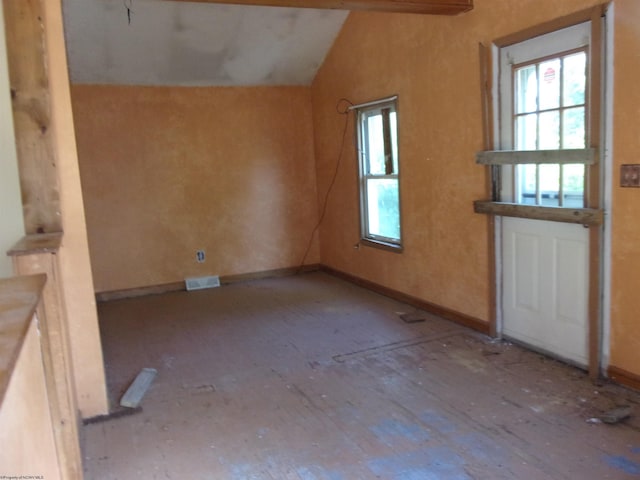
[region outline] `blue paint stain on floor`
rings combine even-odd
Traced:
[[[631,447],[630,449],[631,453],[638,454],[640,454],[640,447]]]
[[[339,472],[331,471],[319,466],[315,465],[310,467],[300,467],[296,469],[296,472],[302,480],[344,480],[344,477]]]
[[[230,466],[231,479],[236,480],[261,480],[255,473],[255,466],[248,464],[242,464],[238,463]]]
[[[449,420],[439,412],[431,410],[428,410],[423,412],[420,416],[420,418],[424,423],[433,428],[441,433],[446,434],[453,433],[457,428],[456,423]]]
[[[229,466],[230,479],[235,480],[263,480],[273,477],[265,472],[259,473],[255,473],[264,469],[262,467],[267,466],[274,469],[278,467],[278,460],[273,457],[269,457],[266,461],[264,465],[260,465],[245,463],[237,463]],[[302,480],[346,480],[343,474],[337,471],[327,469],[318,465],[294,467],[296,475]]]
[[[421,425],[415,424],[407,423],[394,419],[386,419],[369,429],[384,443],[389,446],[393,446],[397,444],[398,439],[405,439],[417,444],[429,440],[429,434]]]
[[[500,465],[509,461],[508,456],[500,446],[478,433],[471,433],[463,435],[456,435],[451,437],[454,442],[465,449],[474,459],[487,465]]]
[[[618,456],[608,455],[604,457],[604,461],[610,466],[619,470],[629,475],[635,475],[640,476],[640,463],[631,460],[624,456]]]
[[[372,459],[367,464],[369,470],[376,475],[385,478],[397,480],[474,480],[466,472],[464,468],[465,464],[464,460],[452,450],[446,447],[434,447]]]
[[[296,472],[301,479],[304,480],[318,480],[318,477],[311,472],[308,468],[304,467],[296,468]]]

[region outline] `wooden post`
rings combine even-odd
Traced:
[[[599,379],[601,372],[601,266],[601,245],[603,233],[602,225],[590,227],[589,236],[589,287],[588,316],[589,334],[588,338],[589,354],[589,376],[595,382]],[[591,16],[591,47],[589,67],[590,84],[588,101],[589,105],[589,143],[592,148],[599,149],[601,145],[601,106],[603,92],[602,83],[602,50],[603,42],[602,27],[603,7],[599,6],[593,9]],[[602,208],[601,187],[600,189],[602,161],[586,169],[587,207],[594,209]]]
[[[47,387],[55,436],[57,453],[63,479],[82,479],[82,461],[79,440],[79,416],[75,386],[66,313],[62,297],[57,253],[62,239],[62,233],[27,235],[7,253],[13,257],[14,272],[19,275],[27,275],[44,272],[47,276],[42,298],[37,311],[41,334],[41,341]]]
[[[481,101],[482,110],[483,148],[488,151],[493,148],[493,136],[491,104],[491,83],[489,73],[491,69],[490,49],[480,42],[479,46]],[[488,274],[489,312],[489,335],[494,338],[502,333],[498,331],[497,318],[497,283],[496,260],[495,215],[487,215]],[[494,167],[488,165],[485,169],[486,181],[486,189],[488,198],[495,200],[495,189]]]
[[[37,233],[47,233],[61,231],[61,224],[59,198],[59,188],[52,134],[50,130],[51,109],[48,78],[46,64],[46,45],[44,35],[42,0],[3,0],[10,83],[18,162],[22,195],[25,229],[28,234]]]

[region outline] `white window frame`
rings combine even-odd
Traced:
[[[402,231],[400,194],[398,140],[398,119],[397,96],[387,98],[350,107],[356,111],[359,166],[359,180],[361,243],[372,246],[379,247],[399,252],[403,250],[402,239]],[[398,192],[398,215],[399,233],[398,238],[394,238],[371,233],[370,224],[370,217],[368,207],[368,182],[372,179],[385,179],[397,182]],[[368,138],[365,129],[365,120],[373,114],[385,112],[394,113],[396,117],[395,128],[395,134],[391,131],[393,127],[387,116],[383,123],[383,138],[385,153],[385,174],[370,174],[368,159],[366,155]]]
[[[587,74],[585,90],[585,147],[582,152],[587,152],[590,139],[589,130],[589,111],[590,107],[588,99],[590,85],[589,70],[590,55],[589,46],[591,41],[590,36],[590,25],[588,21],[545,34],[547,41],[540,42],[538,38],[523,41],[517,44],[503,48],[500,57],[500,82],[501,90],[498,94],[500,107],[501,133],[500,143],[502,149],[514,150],[516,141],[514,121],[515,111],[515,69],[528,64],[535,64],[547,58],[563,57],[573,52],[584,51],[587,57]],[[501,201],[516,202],[516,176],[514,166],[503,166],[501,192]],[[588,201],[588,191],[586,187],[588,180],[586,167],[583,191],[583,207]],[[556,51],[554,47],[550,49],[549,45],[571,45],[564,51]],[[531,59],[523,64],[513,59],[523,57],[523,55]],[[556,151],[560,156],[567,151],[560,148]],[[536,198],[536,205],[545,208],[539,205],[540,198]],[[509,85],[508,91],[502,87]],[[536,197],[538,196],[538,188],[536,188]],[[560,206],[551,208],[564,208]]]

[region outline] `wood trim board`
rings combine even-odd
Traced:
[[[320,270],[331,275],[366,289],[409,305],[445,319],[452,321],[472,329],[486,335],[490,334],[490,327],[489,322],[484,321],[472,316],[461,313],[432,303],[376,283],[333,268],[325,265],[321,265]]]
[[[640,375],[635,374],[621,368],[613,366],[609,366],[607,370],[607,376],[613,381],[620,384],[640,391]]]
[[[601,269],[603,252],[602,247],[603,234],[602,221],[595,228],[591,228],[589,234],[589,269],[588,302],[588,344],[589,360],[588,367],[590,378],[595,381],[600,377],[602,356],[601,300],[603,287]],[[603,28],[602,17],[606,11],[596,8],[591,11],[591,46],[589,67],[590,71],[589,107],[589,130],[590,134],[589,143],[592,148],[597,149],[601,147],[601,130],[603,126],[601,112],[603,94],[602,77],[604,71],[602,51],[603,45]],[[599,209],[603,206],[601,187],[602,166],[600,162],[593,164],[586,169],[586,194],[587,206],[592,209]]]
[[[482,165],[511,165],[534,164],[577,164],[594,165],[597,161],[597,151],[594,147],[585,149],[544,150],[530,151],[499,150],[495,151],[484,151],[476,153],[476,163]]]
[[[184,281],[179,281],[170,283],[134,288],[99,292],[95,293],[97,302],[105,302],[130,298],[135,298],[150,295],[154,295],[186,290]],[[300,267],[292,267],[240,274],[221,276],[220,281],[221,285],[236,283],[255,280],[293,275],[297,273],[305,273],[319,270],[320,266],[317,263]]]
[[[325,265],[315,264],[306,266],[301,269],[297,267],[279,269],[238,275],[224,276],[220,278],[222,284],[231,284],[246,281],[285,276],[314,271],[322,271],[336,277],[393,299],[410,305],[433,314],[466,326],[484,334],[490,333],[489,323],[468,315],[460,313],[455,311],[386,287]],[[151,294],[157,294],[185,290],[184,282],[176,282],[168,284],[116,291],[96,293],[97,300],[103,302],[128,298],[138,297]]]
[[[499,47],[506,47],[539,36],[581,23],[586,22],[592,19],[594,15],[603,16],[610,2],[606,1],[599,5],[578,11],[532,27],[500,37],[494,40],[494,44]]]
[[[474,6],[473,0],[170,0],[176,2],[190,2],[218,4],[235,4],[261,6],[268,6],[302,8],[327,9],[372,11],[392,13],[407,13],[441,15],[455,15],[472,10]]]
[[[492,69],[492,60],[491,49],[480,43],[479,48],[480,72],[480,89],[482,110],[483,146],[485,150],[494,149],[492,117],[492,78],[490,73]],[[487,223],[488,273],[487,277],[489,297],[488,305],[489,321],[489,336],[494,337],[499,336],[497,320],[498,316],[497,297],[496,245],[495,232],[495,215],[486,215]],[[485,169],[485,186],[487,196],[492,199],[497,198],[497,183],[494,177],[494,166],[488,165]]]
[[[42,0],[7,0],[3,2],[9,73],[12,106],[25,229],[28,234],[55,232],[62,230],[60,211],[60,198],[57,165],[51,126],[51,105],[49,80],[46,63],[46,45],[43,22],[44,13]]]
[[[482,201],[474,201],[474,212],[477,213],[522,218],[579,224],[587,226],[597,225],[601,225],[603,221],[603,211],[599,209],[592,209],[588,208],[578,209],[517,204],[504,202]]]
[[[71,360],[71,349],[68,328],[68,318],[62,297],[61,285],[59,273],[59,258],[55,251],[44,252],[35,250],[31,253],[24,253],[13,256],[14,271],[20,275],[45,274],[47,279],[42,292],[41,300],[37,308],[38,323],[46,388],[49,401],[51,419],[55,426],[53,430],[59,464],[64,478],[79,478],[82,474],[82,459],[79,428],[80,421],[74,372]],[[30,241],[23,239],[26,245]],[[56,243],[54,237],[51,242]]]

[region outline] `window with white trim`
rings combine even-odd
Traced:
[[[357,107],[357,128],[358,136],[360,195],[361,235],[363,241],[398,249],[402,248],[400,203],[397,112],[397,97],[377,102],[373,102]]]

